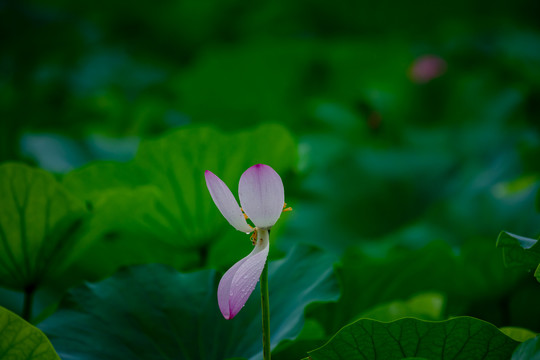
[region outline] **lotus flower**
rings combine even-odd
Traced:
[[[206,183],[212,198],[221,213],[234,228],[245,233],[253,232],[252,241],[254,245],[252,252],[232,266],[221,279],[218,288],[218,301],[219,307],[225,319],[232,319],[242,309],[257,283],[265,265],[269,249],[269,231],[279,218],[281,214],[285,209],[283,184],[281,178],[269,165],[257,164],[247,169],[241,176],[239,184],[239,195],[241,207],[239,207],[235,197],[224,182],[207,169],[205,173]],[[247,222],[248,217],[256,227],[250,226]]]
[[[416,59],[411,66],[409,70],[409,74],[413,82],[421,84],[427,83],[432,80],[441,76],[445,73],[447,68],[447,64],[445,60],[435,55],[425,55]]]

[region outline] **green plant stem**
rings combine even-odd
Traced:
[[[35,289],[34,287],[26,287],[24,291],[24,298],[22,314],[22,318],[29,322],[31,322],[32,310],[33,301],[34,297]]]
[[[269,306],[268,283],[268,260],[265,264],[263,271],[260,278],[261,295],[262,315],[262,329],[263,351],[263,360],[270,360],[271,356],[270,339],[270,313]]]

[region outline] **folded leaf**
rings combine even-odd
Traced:
[[[498,237],[496,246],[503,249],[504,262],[507,267],[521,267],[530,271],[536,268],[535,277],[540,281],[540,255],[540,241],[516,235],[503,231]]]

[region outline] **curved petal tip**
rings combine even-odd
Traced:
[[[265,264],[268,254],[268,243],[263,246],[256,246],[250,254],[231,267],[224,275],[220,281],[218,288],[218,305],[225,319],[233,319],[243,307],[254,289],[259,279]]]

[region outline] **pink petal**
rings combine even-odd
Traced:
[[[257,164],[247,169],[241,176],[239,186],[239,194],[240,202],[244,211],[258,228],[267,229],[274,225],[279,218],[282,212],[284,204],[284,190],[282,181],[280,177],[270,166],[262,164]]]
[[[214,174],[207,169],[205,172],[205,178],[207,187],[214,202],[222,214],[233,227],[240,231],[247,233],[251,232],[252,228],[248,225],[240,208],[234,196],[225,183]]]
[[[218,305],[225,319],[232,319],[242,308],[254,289],[259,279],[265,264],[269,248],[268,239],[261,245],[257,245],[251,253],[231,267],[224,275],[220,281],[218,288]]]
[[[435,55],[425,55],[416,59],[412,65],[409,74],[412,80],[417,83],[426,83],[430,81],[435,78],[439,77],[444,74],[447,68],[447,64],[445,60]]]

